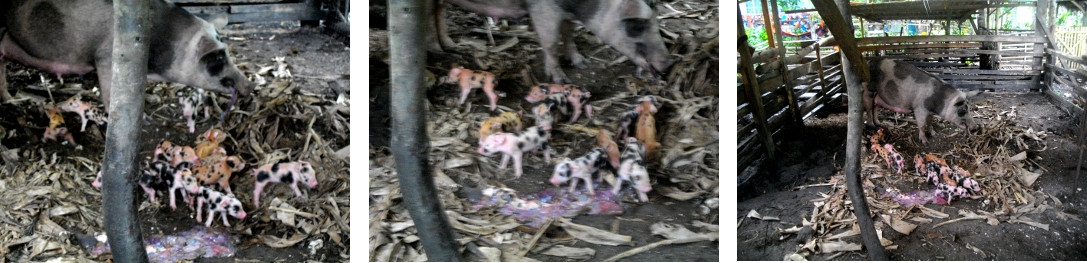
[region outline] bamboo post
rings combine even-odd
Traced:
[[[780,27],[781,23],[777,1],[778,0],[771,0],[772,12],[773,10],[772,18],[777,32],[776,39],[779,51],[779,62],[781,62],[779,69],[779,73],[785,90],[787,102],[789,106],[789,112],[793,120],[794,125],[802,127],[803,123],[801,118],[795,93],[789,82],[788,76],[786,76],[788,71],[788,66],[786,63],[786,49],[783,40],[783,32]]]
[[[759,89],[758,79],[752,66],[751,57],[753,49],[750,45],[741,20],[738,24],[738,51],[740,54],[740,67],[742,78],[744,82],[744,90],[753,113],[757,131],[759,133],[767,153],[768,158],[771,160],[775,159],[774,144],[772,136],[767,124],[767,117],[761,99],[761,95]]]
[[[876,233],[860,177],[860,162],[863,122],[862,89],[859,83],[868,81],[867,70],[867,64],[861,56],[854,39],[848,0],[836,0],[837,4],[829,0],[812,0],[814,5],[824,19],[834,35],[842,53],[842,72],[849,99],[848,119],[847,130],[845,175],[847,182],[847,192],[853,204],[857,222],[861,232],[861,236],[870,260],[876,260],[885,261],[889,259]],[[859,72],[853,72],[853,67],[857,67]]]
[[[772,25],[771,18],[769,12],[770,10],[768,4],[768,0],[762,0],[761,2],[762,6],[762,10],[764,23],[764,29],[766,33],[767,37],[767,41],[768,45],[771,49],[776,47],[774,37],[774,28]],[[744,28],[740,28],[741,30]]]

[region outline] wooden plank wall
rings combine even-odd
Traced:
[[[204,19],[208,19],[216,15],[226,15],[230,23],[278,21],[315,21],[325,19],[327,13],[320,9],[318,1],[314,0],[172,0],[175,4]]]
[[[1045,41],[1043,37],[1027,36],[985,35],[969,35],[965,36],[923,36],[859,38],[858,43],[866,58],[887,58],[907,61],[937,76],[958,88],[966,90],[1019,91],[1041,90],[1044,86],[1039,77],[1044,67],[1041,62],[1035,62],[1033,58],[1041,58],[1046,54],[1041,51],[1035,51],[1034,44],[1042,45]],[[980,55],[992,55],[999,65],[998,69],[984,70],[979,68]],[[981,50],[985,43],[993,43],[1002,48],[998,50]]]
[[[795,96],[795,104],[798,109],[797,114],[803,117],[809,117],[817,110],[833,100],[844,96],[840,64],[841,58],[834,46],[826,45],[833,40],[824,39],[818,43],[811,41],[796,52],[789,52],[784,56],[779,55],[781,49],[771,48],[753,51],[750,67],[754,67],[758,87],[745,86],[743,81],[737,81],[738,101],[738,172],[744,171],[749,165],[766,155],[766,148],[756,128],[760,121],[766,122],[774,141],[781,141],[781,132],[792,120],[790,104],[787,94],[791,91]],[[759,94],[763,110],[766,114],[766,120],[757,120],[753,111],[754,103],[746,96],[748,89],[754,89],[754,94]]]

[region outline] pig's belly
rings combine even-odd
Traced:
[[[88,63],[76,63],[56,61],[34,57],[29,54],[21,47],[12,41],[9,36],[0,41],[0,59],[11,59],[32,67],[34,67],[52,74],[78,74],[82,75],[94,70],[94,66]]]
[[[876,104],[880,106],[898,113],[903,113],[903,114],[912,112],[912,110],[908,108],[899,107],[891,105],[885,102],[880,96],[876,96],[875,101]]]

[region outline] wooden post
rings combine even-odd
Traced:
[[[767,117],[761,99],[761,93],[759,89],[758,79],[751,61],[751,54],[754,49],[748,42],[748,38],[744,30],[742,20],[738,17],[739,22],[738,25],[738,51],[740,54],[740,69],[744,85],[744,90],[750,104],[751,111],[754,115],[754,119],[757,131],[761,136],[769,160],[775,159],[775,153],[774,149],[775,145],[773,141],[772,134],[767,125]]]
[[[787,55],[785,46],[783,42],[783,32],[780,27],[781,23],[777,1],[778,0],[771,0],[773,14],[772,15],[773,21],[777,32],[776,39],[779,51],[779,62],[781,62],[779,69],[779,74],[782,80],[788,105],[789,105],[789,112],[793,120],[793,124],[802,127],[803,124],[793,88],[789,83],[789,80],[787,75],[788,69],[785,59]]]
[[[1036,3],[1036,20],[1032,23],[1035,34],[1045,37],[1050,37],[1046,33],[1046,21],[1047,16],[1046,14],[1049,8],[1049,0],[1038,0]],[[1033,43],[1033,51],[1036,53],[1040,53],[1045,51],[1045,43]],[[1040,66],[1044,68],[1043,57],[1036,57],[1031,60],[1033,61],[1032,66]],[[1043,80],[1043,74],[1031,78],[1032,83],[1037,83]],[[1050,57],[1048,61],[1052,61]],[[1049,84],[1047,79],[1046,84]],[[1049,88],[1048,85],[1044,88]]]
[[[978,30],[976,30],[976,35],[989,35],[990,33],[988,29],[989,27],[988,23],[989,15],[989,8],[982,8],[980,16],[977,20],[977,24]],[[980,69],[987,70],[993,69],[992,60],[992,56],[988,54],[980,54]],[[982,42],[981,50],[992,50],[993,47],[992,42]]]
[[[432,167],[428,162],[429,142],[426,131],[426,113],[424,106],[426,87],[424,83],[425,62],[427,53],[424,49],[424,35],[426,23],[423,0],[393,0],[388,2],[390,73],[392,121],[392,150],[405,206],[414,223],[424,251],[430,261],[462,261],[459,251],[460,246],[455,240],[455,235],[442,207],[434,181]]]
[[[762,6],[762,10],[764,23],[764,29],[766,33],[768,42],[769,48],[775,48],[776,46],[774,35],[774,30],[775,26],[772,25],[771,18],[769,12],[770,10],[768,4],[768,0],[762,0],[761,2]],[[743,30],[742,26],[740,29]]]
[[[111,95],[107,104],[108,125],[106,131],[104,157],[102,168],[104,225],[114,262],[147,262],[148,258],[144,247],[134,191],[136,187],[133,181],[138,173],[137,159],[142,121],[149,52],[151,19],[150,13],[152,2],[140,0],[119,0],[113,2],[112,25],[111,53],[112,63],[109,76]]]
[[[842,72],[849,99],[846,147],[845,175],[848,194],[852,202],[863,242],[870,260],[876,260],[885,261],[889,259],[876,234],[860,177],[860,165],[863,123],[862,88],[859,83],[868,81],[867,74],[867,64],[860,54],[853,36],[853,30],[850,17],[848,0],[836,0],[837,4],[829,0],[812,0],[813,4],[827,23],[841,49],[842,55]],[[853,67],[858,67],[860,72],[853,72]],[[855,73],[865,74],[859,76]]]
[[[821,88],[816,97],[821,97],[826,95],[827,89],[824,74],[824,69],[821,63],[821,57],[822,59],[820,48],[821,50],[821,46],[818,42],[814,43],[815,47],[816,58],[815,63],[818,69],[817,72],[819,79],[819,84]]]

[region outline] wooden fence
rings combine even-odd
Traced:
[[[741,42],[739,68],[741,72],[738,90],[738,143],[737,148],[741,182],[751,177],[752,172],[743,173],[744,169],[763,156],[774,151],[773,141],[780,141],[781,130],[790,123],[796,124],[829,102],[842,96],[842,81],[840,61],[840,53],[827,43],[832,42],[834,38],[827,38],[817,43],[813,41],[796,52],[787,52],[783,57],[778,48],[754,51]]]
[[[807,45],[782,57],[778,48],[753,51],[748,47],[740,46],[740,78],[738,90],[738,171],[741,185],[755,172],[747,168],[763,157],[773,156],[774,144],[782,139],[781,131],[791,124],[803,125],[801,121],[828,103],[844,96],[839,53],[832,49],[836,44],[831,37]],[[1011,35],[969,35],[965,36],[923,36],[858,38],[857,45],[867,58],[886,58],[902,60],[917,66],[961,89],[972,90],[977,89],[997,91],[1024,91],[1044,89],[1042,71],[1049,65],[1043,64],[1045,38],[1040,37]],[[980,64],[983,56],[995,62],[999,66],[993,69],[982,69]]]
[[[328,11],[322,10],[321,5],[330,1],[306,0],[170,0],[196,16],[206,19],[216,15],[226,15],[230,23],[256,22],[267,21],[314,21],[326,19]]]
[[[858,45],[867,58],[888,58],[906,61],[933,74],[958,88],[968,90],[979,89],[997,91],[1019,91],[1040,90],[1042,86],[1041,71],[1043,67],[1041,59],[1045,54],[1043,48],[1044,38],[1029,36],[967,35],[965,36],[927,36],[862,38],[858,39]],[[981,69],[982,56],[988,56],[1000,66],[995,69]],[[995,50],[983,48],[995,46]]]

